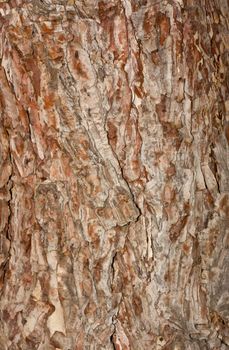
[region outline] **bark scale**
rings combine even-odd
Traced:
[[[229,295],[228,288],[229,256],[228,252],[229,184],[229,5],[227,0],[114,0],[110,1],[84,0],[12,0],[0,2],[0,196],[0,279],[0,349],[78,350],[85,349],[221,350],[229,348]]]

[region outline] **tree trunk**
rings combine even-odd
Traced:
[[[30,0],[0,0],[0,108],[0,195],[0,262],[1,266],[0,325],[0,349],[79,350],[84,349],[151,350],[227,350],[229,345],[229,235],[229,153],[229,4],[227,0]]]

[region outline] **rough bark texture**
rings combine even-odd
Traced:
[[[46,350],[117,349],[190,350],[229,349],[229,293],[229,238],[228,234],[229,212],[229,5],[227,0],[58,0],[0,0],[0,7],[0,138],[0,233],[0,319],[0,349]]]

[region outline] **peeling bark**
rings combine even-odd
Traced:
[[[1,217],[0,226],[0,349],[76,350],[85,349],[221,350],[229,348],[229,295],[228,290],[229,256],[228,252],[229,184],[229,5],[227,0],[116,0],[108,1],[86,0],[10,0],[0,2],[0,210]]]

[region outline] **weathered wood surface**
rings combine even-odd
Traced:
[[[227,0],[68,0],[15,0],[1,1],[0,6],[0,168],[0,216],[0,262],[1,266],[0,303],[0,349],[79,350],[86,349],[218,350],[229,349],[229,253],[228,223],[229,216],[229,5]]]

